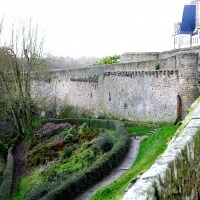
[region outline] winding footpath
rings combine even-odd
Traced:
[[[131,139],[130,149],[128,153],[120,165],[104,179],[87,190],[81,195],[77,198],[75,199],[78,200],[87,200],[100,188],[104,186],[108,185],[115,180],[121,176],[128,170],[131,168],[135,161],[137,157],[139,151],[140,143],[145,137],[147,137],[146,135],[141,137],[136,137],[136,139],[132,138]]]
[[[124,174],[126,172],[132,167],[136,159],[139,152],[140,144],[140,143],[143,139],[156,132],[157,132],[157,129],[155,129],[142,136],[137,136],[133,138],[132,136],[131,141],[131,142],[129,151],[124,159],[121,164],[106,177],[103,180],[91,187],[80,195],[80,196],[75,199],[77,200],[87,200],[99,189],[104,186],[106,186],[108,185]]]

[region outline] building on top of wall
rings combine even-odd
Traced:
[[[190,2],[190,5],[185,5],[184,8],[182,18],[182,22],[179,22],[175,23],[174,30],[174,49],[184,48],[187,47],[191,47],[195,46],[200,45],[200,0],[194,0]]]

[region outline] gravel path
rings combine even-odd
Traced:
[[[135,161],[137,157],[139,150],[141,140],[148,136],[144,136],[142,137],[137,137],[136,139],[132,138],[131,139],[130,149],[127,155],[120,165],[104,179],[100,182],[93,186],[87,190],[81,195],[77,198],[75,199],[78,200],[88,200],[90,196],[91,196],[100,188],[109,184],[124,174],[127,170],[131,168]]]

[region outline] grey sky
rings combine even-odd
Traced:
[[[39,23],[40,27],[46,31],[45,43],[47,51],[51,51],[54,55],[70,56],[74,57],[83,56],[103,56],[117,54],[121,54],[125,52],[150,51],[159,51],[173,49],[173,24],[181,20],[183,8],[184,4],[189,3],[189,0],[145,0],[141,1],[131,0],[1,0],[0,13],[4,14],[6,18],[21,19],[31,17]]]

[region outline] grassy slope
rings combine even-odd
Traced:
[[[175,133],[178,127],[176,126],[165,126],[159,130],[153,135],[151,135],[147,138],[142,141],[141,144],[138,156],[135,163],[130,170],[121,177],[112,183],[108,186],[106,186],[97,191],[96,194],[91,197],[90,200],[104,200],[121,199],[119,198],[123,196],[124,191],[131,181],[137,178],[138,174],[141,174],[148,170],[158,157],[163,153],[166,148],[168,143]]]
[[[24,198],[24,194],[28,191],[39,186],[44,180],[44,172],[46,172],[49,170],[45,168],[47,168],[52,169],[62,173],[62,170],[70,169],[74,172],[78,171],[82,169],[83,170],[88,167],[89,167],[88,164],[83,167],[82,166],[84,159],[84,155],[88,154],[92,156],[94,154],[91,148],[87,148],[73,154],[65,163],[61,163],[52,161],[46,165],[42,165],[34,168],[33,171],[25,176],[21,177],[19,187],[19,192],[15,196],[10,198],[10,200],[23,200]],[[106,128],[106,133],[107,133],[112,136],[116,143],[118,139],[115,131],[107,130]],[[96,161],[100,158],[102,154],[98,155],[96,155]],[[92,162],[88,163],[92,165]],[[86,164],[85,161],[84,164]]]

